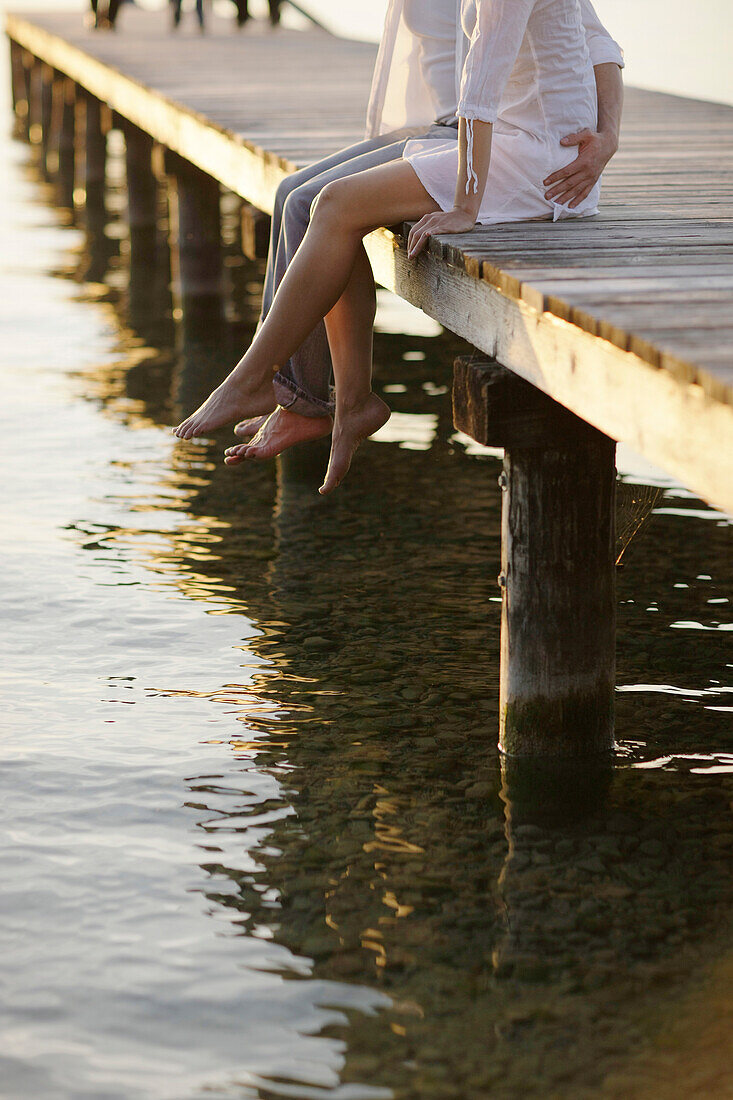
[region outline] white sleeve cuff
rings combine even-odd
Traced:
[[[498,115],[498,110],[489,108],[485,105],[476,105],[462,99],[459,103],[456,114],[458,118],[486,123],[496,123]]]
[[[589,42],[589,50],[592,63],[594,66],[605,63],[616,63],[620,68],[624,68],[625,64],[623,52],[616,42],[609,38],[600,38]]]

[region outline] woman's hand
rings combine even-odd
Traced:
[[[455,208],[451,211],[445,212],[441,211],[423,216],[411,229],[408,237],[407,248],[409,258],[414,258],[424,249],[430,236],[439,234],[464,233],[473,229],[476,223],[474,215],[460,208]]]

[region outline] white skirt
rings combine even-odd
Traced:
[[[545,198],[543,179],[576,158],[577,148],[551,144],[525,131],[506,128],[501,130],[495,125],[492,140],[490,167],[477,221],[485,225],[527,220],[585,217],[597,214],[600,191],[600,180],[583,202],[573,209]],[[453,210],[458,166],[457,129],[455,139],[431,137],[408,140],[402,156],[412,167],[425,189],[444,211]]]

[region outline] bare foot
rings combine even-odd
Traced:
[[[206,434],[240,417],[269,414],[274,407],[273,374],[269,372],[264,376],[252,377],[238,365],[195,412],[173,430],[173,434],[182,439],[189,439]]]
[[[272,414],[268,417],[250,442],[228,448],[225,452],[225,464],[235,465],[247,459],[267,459],[272,458],[294,445],[326,436],[331,432],[332,422],[330,416],[318,417],[305,417],[278,406]]]
[[[334,424],[330,457],[325,480],[318,492],[324,496],[338,487],[348,471],[357,448],[364,439],[378,431],[389,419],[391,412],[387,405],[374,393],[370,393],[363,403],[344,409],[337,409]]]
[[[235,435],[246,441],[250,441],[257,433],[268,418],[268,413],[262,416],[247,418],[237,423],[234,427],[233,431]],[[274,411],[275,405],[271,411]]]

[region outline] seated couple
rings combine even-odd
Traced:
[[[173,430],[183,440],[201,436],[234,421],[242,443],[226,450],[226,464],[273,457],[292,445],[332,434],[331,455],[321,493],[332,491],[345,477],[358,444],[385,424],[391,411],[371,389],[375,285],[362,238],[382,226],[412,221],[407,253],[415,258],[433,234],[465,233],[478,224],[591,216],[598,211],[601,172],[617,148],[622,100],[622,53],[601,24],[589,0],[390,0],[368,108],[367,140],[291,176],[279,188],[274,212],[261,321],[252,343],[236,367],[195,413]]]

